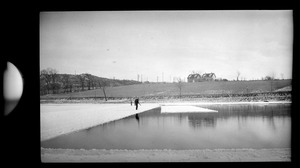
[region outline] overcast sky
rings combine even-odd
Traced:
[[[292,11],[267,11],[255,10],[253,11],[135,11],[110,11],[88,12],[41,12],[40,17],[40,70],[49,67],[57,69],[59,73],[75,74],[86,73],[108,78],[137,80],[137,74],[143,75],[143,80],[156,81],[158,75],[160,82],[164,74],[164,81],[168,82],[175,77],[186,77],[193,71],[204,72],[214,72],[218,78],[236,79],[237,71],[241,73],[240,77],[248,79],[256,79],[274,73],[279,78],[292,78],[292,56],[293,30]]]

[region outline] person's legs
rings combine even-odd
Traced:
[[[138,108],[138,104],[136,104],[136,111]]]

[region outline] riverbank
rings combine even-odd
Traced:
[[[262,93],[240,94],[216,94],[194,95],[184,95],[180,97],[178,96],[152,96],[140,97],[140,102],[143,103],[201,103],[209,103],[230,102],[228,103],[235,102],[265,102],[292,101],[291,92],[271,92],[267,93]],[[70,103],[74,104],[81,103],[105,104],[130,103],[131,97],[111,97],[106,100],[102,97],[68,97],[66,98],[41,98],[40,101],[41,104],[53,103],[57,104]]]
[[[73,149],[47,149],[41,148],[41,158],[42,162],[242,162],[267,162],[274,161],[287,162],[291,161],[291,148],[262,149],[214,149],[192,150],[125,150],[111,150],[99,149],[87,150],[81,149],[77,150]]]

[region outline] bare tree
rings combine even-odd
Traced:
[[[58,76],[58,71],[55,69],[51,68],[47,68],[47,70],[50,76],[51,76],[52,84],[51,83],[52,87],[53,93],[57,93],[60,86],[57,82]]]
[[[41,74],[40,75],[40,94],[43,95],[48,94],[49,93],[49,89],[48,88],[45,80]]]
[[[180,99],[181,97],[181,96],[183,85],[184,84],[182,79],[180,78],[178,78],[177,81],[176,86],[179,90],[180,95],[179,93]]]
[[[276,85],[275,81],[274,81],[276,77],[276,73],[275,72],[271,72],[270,75],[271,81],[270,82],[271,92],[276,89],[277,86]]]
[[[57,83],[58,75],[58,71],[56,69],[50,68],[46,68],[48,69],[44,69],[41,71],[40,78],[41,79],[45,81],[47,90],[49,94],[49,90],[52,89],[52,91],[54,94],[56,89],[56,91],[58,90],[60,85]]]
[[[276,77],[276,73],[275,72],[271,72],[270,74],[271,80],[274,80]]]
[[[98,84],[102,90],[105,97],[105,101],[107,101],[106,90],[107,85],[108,87],[108,82],[107,81],[103,79],[104,80],[98,80]]]
[[[266,80],[272,80],[272,77],[271,76],[267,76],[263,79]]]
[[[83,91],[84,90],[84,86],[86,79],[86,78],[84,74],[79,74],[81,75],[76,75],[79,80],[82,90]]]
[[[239,72],[241,71],[237,71],[237,81],[239,81],[239,77],[241,73]]]
[[[63,86],[64,92],[68,92],[68,88],[71,93],[71,89],[72,85],[71,87],[70,75],[64,74],[63,73],[61,81],[63,84]]]
[[[88,90],[90,90],[91,86],[92,84],[93,86],[94,79],[92,75],[87,73],[85,75],[88,86]]]
[[[97,78],[98,77],[93,76],[92,82],[92,86],[95,90],[97,86],[96,84]]]
[[[47,90],[47,94],[51,93],[50,92],[51,86],[51,77],[47,70],[45,69],[43,69],[40,74],[40,84],[42,84],[42,83],[46,85],[44,86],[40,86],[46,88]]]

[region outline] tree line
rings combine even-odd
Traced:
[[[87,90],[102,89],[103,92],[106,98],[105,88],[108,87],[137,84],[142,82],[140,82],[131,80],[120,80],[104,78],[96,76],[93,75],[88,73],[84,73],[76,75],[68,74],[59,74],[57,70],[52,68],[48,68],[40,71],[40,95],[51,94],[67,93],[74,92],[78,92]]]

